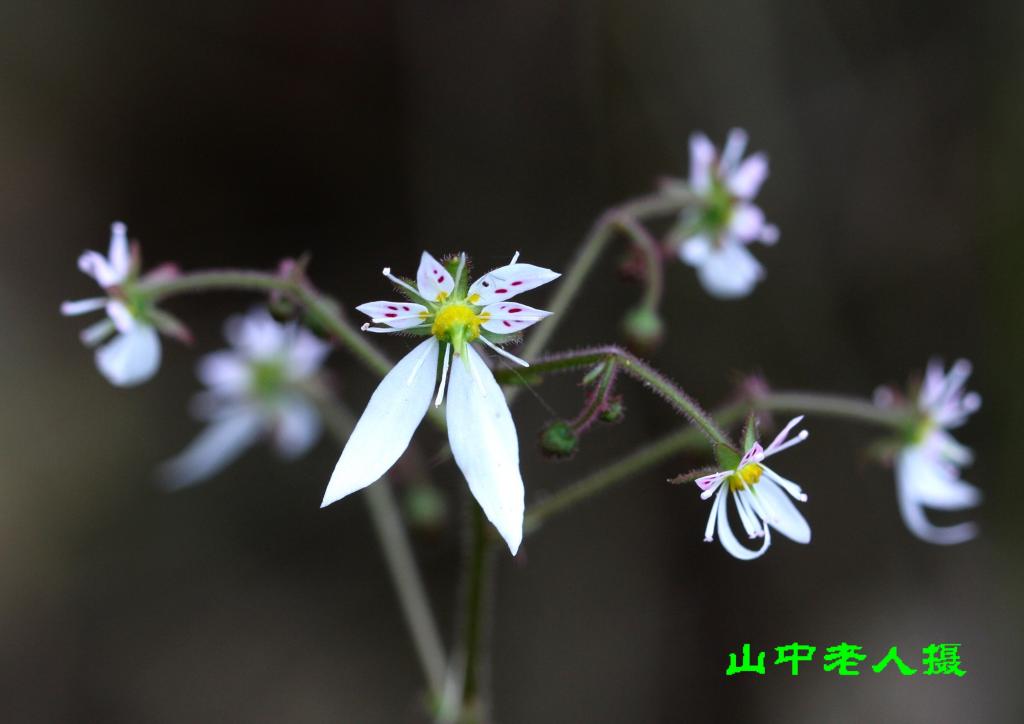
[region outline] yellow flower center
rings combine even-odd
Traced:
[[[448,342],[455,344],[472,341],[479,337],[482,320],[467,304],[454,303],[442,307],[436,314],[431,330],[432,334],[441,341]]]
[[[757,463],[748,463],[729,476],[728,481],[731,491],[738,491],[752,486],[758,482],[764,469]]]

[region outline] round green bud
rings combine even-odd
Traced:
[[[559,420],[548,424],[542,431],[540,437],[540,447],[545,454],[558,458],[569,458],[576,452],[578,445],[578,439],[568,422]]]

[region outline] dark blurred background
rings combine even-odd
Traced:
[[[528,261],[563,270],[582,234],[605,206],[652,189],[656,176],[685,172],[688,133],[703,128],[718,142],[736,124],[772,156],[772,175],[759,200],[783,234],[777,248],[756,250],[769,276],[750,298],[725,304],[706,297],[689,268],[672,266],[665,309],[672,336],[651,358],[709,406],[728,396],[737,372],[762,371],[774,385],[868,394],[881,382],[901,383],[932,355],[972,358],[985,408],[959,436],[979,454],[965,477],[985,490],[981,539],[956,548],[931,547],[912,538],[898,517],[891,474],[862,453],[877,431],[811,418],[812,441],[787,455],[785,471],[807,489],[814,542],[805,548],[780,538],[763,559],[747,564],[700,540],[708,509],[692,489],[663,484],[698,461],[681,458],[591,501],[539,532],[514,563],[503,556],[496,595],[493,680],[496,718],[501,722],[746,721],[1021,721],[1016,655],[1023,650],[1018,419],[1022,419],[1020,138],[1022,9],[1019,3],[622,1],[582,2],[0,2],[0,312],[5,338],[0,364],[0,705],[4,722],[417,722],[421,679],[364,510],[358,499],[317,510],[339,447],[328,441],[290,467],[262,448],[201,488],[166,496],[152,485],[152,469],[196,434],[182,402],[197,388],[192,366],[203,351],[221,346],[221,319],[254,303],[243,294],[182,298],[170,304],[198,333],[195,349],[168,342],[157,379],[131,392],[108,386],[77,339],[83,321],[59,318],[57,304],[95,292],[74,262],[84,248],[106,249],[110,221],[123,218],[151,264],[271,267],[283,256],[312,251],[312,279],[349,306],[384,295],[383,264],[413,274],[420,249],[469,252],[483,269],[520,250]],[[549,414],[535,397],[523,394],[517,409],[528,497],[537,498],[679,423],[663,406],[629,384],[627,422],[592,434],[575,461],[546,464],[530,442]],[[931,642],[963,642],[964,679],[820,673],[820,651],[840,640],[864,645],[872,664],[893,644],[909,659]],[[639,292],[616,277],[616,252],[606,259],[554,343],[560,348],[617,338],[619,318]],[[727,653],[747,642],[764,649],[796,640],[819,646],[818,664],[795,680],[777,668],[764,677],[724,677]],[[447,633],[457,584],[459,530],[415,539]],[[374,380],[340,351],[329,362],[349,403],[361,407]],[[537,388],[546,405],[573,414],[581,393],[567,377]],[[457,514],[463,480],[450,462],[430,471]],[[442,441],[426,428],[416,440],[427,457]],[[409,342],[375,339],[396,359]],[[549,290],[523,300],[543,308]]]

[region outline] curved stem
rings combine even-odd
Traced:
[[[676,213],[694,201],[695,197],[683,190],[676,190],[671,193],[658,193],[626,202],[607,211],[599,217],[584,240],[576,256],[563,276],[551,301],[546,307],[553,314],[532,332],[523,348],[521,356],[528,361],[537,356],[544,348],[566,316],[566,312],[579,291],[583,283],[623,222],[629,220],[633,221]]]
[[[546,520],[607,489],[682,452],[697,451],[705,442],[694,428],[687,428],[670,434],[575,482],[528,508],[524,524],[524,535],[535,532]],[[913,418],[913,411],[899,408],[891,409],[880,408],[865,400],[846,396],[797,392],[767,393],[749,402],[756,409],[779,412],[799,412],[815,414],[882,426],[896,430],[903,429]],[[748,405],[743,402],[726,407],[713,415],[717,423],[727,429],[742,418]]]
[[[209,270],[182,274],[172,279],[143,283],[138,286],[139,291],[148,295],[155,301],[178,295],[220,290],[277,291],[289,296],[305,307],[310,317],[356,355],[369,369],[382,376],[392,368],[392,362],[347,320],[336,303],[328,297],[318,292],[308,283],[294,278],[274,273],[242,270]]]
[[[659,245],[644,225],[631,216],[621,216],[617,221],[618,228],[627,234],[635,246],[640,249],[644,257],[646,267],[645,274],[645,292],[641,302],[641,307],[652,312],[656,312],[660,304],[664,288],[664,270]]]
[[[613,364],[630,376],[640,381],[701,429],[709,439],[715,443],[733,449],[734,445],[717,426],[713,418],[709,415],[676,384],[668,377],[631,353],[615,345],[606,346],[550,355],[531,365],[530,370],[531,374],[542,374],[546,372],[561,372],[593,366],[600,363]],[[511,382],[515,379],[498,371],[499,381]]]
[[[445,678],[446,657],[441,637],[398,505],[388,480],[384,478],[364,489],[364,497],[421,667],[434,701],[440,697]],[[354,426],[354,417],[339,401],[329,399],[321,390],[315,397],[325,424],[339,442],[345,442]]]

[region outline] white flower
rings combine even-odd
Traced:
[[[912,440],[897,453],[895,471],[899,509],[906,525],[919,539],[938,544],[957,544],[973,538],[978,532],[977,525],[970,521],[944,527],[933,525],[926,516],[924,508],[952,511],[972,507],[981,501],[981,492],[961,479],[960,469],[972,461],[973,455],[970,449],[957,442],[948,431],[964,424],[969,416],[980,408],[981,400],[979,394],[963,389],[972,367],[968,361],[961,359],[954,363],[946,374],[940,361],[932,360],[929,364],[915,404],[923,419],[913,432]]]
[[[128,243],[125,224],[116,221],[112,226],[109,252],[107,258],[95,251],[85,251],[78,260],[80,270],[94,278],[106,292],[106,296],[66,302],[61,305],[61,313],[69,317],[104,309],[108,317],[84,329],[80,337],[87,346],[101,345],[95,351],[95,361],[102,374],[115,386],[130,386],[139,384],[151,378],[160,366],[161,348],[158,332],[149,318],[144,299],[131,297],[131,288],[138,270]]]
[[[505,398],[490,369],[471,343],[480,342],[521,365],[528,365],[497,346],[550,313],[507,300],[561,276],[551,270],[517,262],[517,253],[509,265],[492,270],[467,287],[465,254],[444,265],[424,251],[414,286],[392,275],[387,267],[383,273],[412,301],[372,302],[356,307],[379,326],[364,325],[363,330],[382,333],[403,332],[429,336],[397,363],[377,387],[343,450],[322,501],[324,507],[378,480],[401,456],[431,403],[440,406],[450,368],[446,414],[451,451],[479,505],[515,554],[521,542],[525,493],[520,473],[517,433]]]
[[[198,394],[194,400],[193,410],[197,416],[208,421],[207,427],[186,449],[161,467],[160,477],[168,487],[177,488],[193,484],[216,474],[262,436],[269,436],[277,452],[285,459],[293,459],[305,453],[319,438],[321,426],[316,408],[303,392],[302,385],[314,378],[330,348],[307,330],[294,323],[282,324],[274,320],[264,308],[258,308],[243,316],[233,316],[225,323],[225,335],[232,348],[205,355],[198,367],[198,376],[208,389]]]
[[[724,548],[737,559],[750,560],[761,556],[770,544],[770,530],[774,528],[796,542],[808,544],[811,535],[809,525],[786,494],[804,503],[807,498],[798,485],[782,477],[762,463],[765,459],[806,439],[808,435],[806,429],[787,441],[788,433],[804,418],[800,416],[791,420],[768,447],[764,449],[755,441],[734,468],[697,478],[695,482],[702,491],[701,498],[705,500],[715,495],[705,532],[705,541],[712,542],[716,528]],[[739,518],[750,539],[762,538],[760,549],[752,550],[739,542],[731,528],[727,507],[729,498],[733,500]]]
[[[732,129],[720,156],[709,139],[702,133],[694,133],[690,139],[690,168],[689,189],[703,201],[698,207],[685,210],[672,234],[678,244],[677,250],[681,260],[697,269],[699,279],[709,293],[720,298],[737,298],[749,294],[764,274],[763,268],[746,247],[755,241],[773,245],[779,238],[778,228],[766,222],[763,211],[752,202],[768,174],[768,159],[762,152],[743,158],[748,136],[742,129]]]

